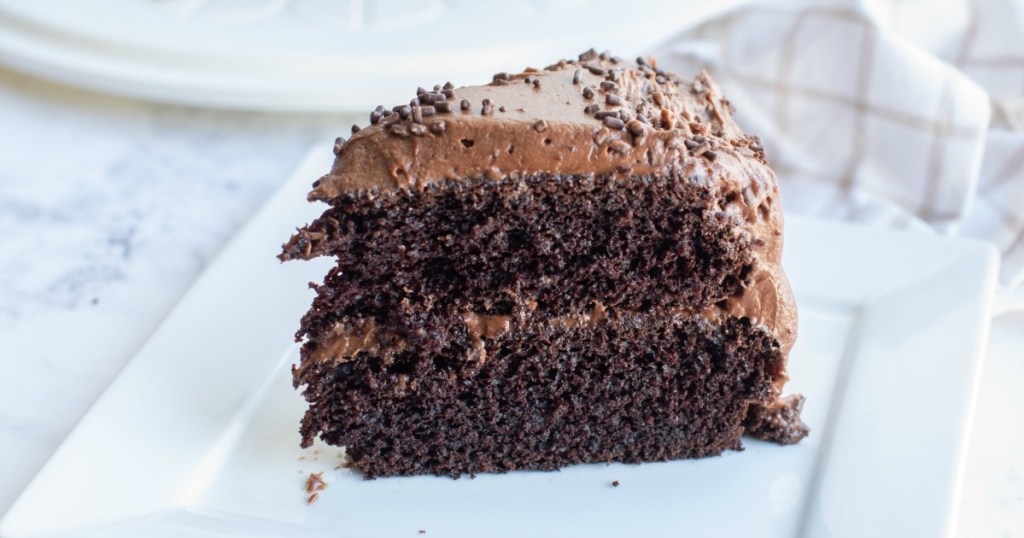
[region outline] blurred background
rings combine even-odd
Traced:
[[[1002,253],[1001,282],[968,463],[959,534],[965,536],[1024,536],[1024,147],[1024,2],[1011,0],[680,1],[534,0],[491,2],[444,0],[0,0],[0,515],[223,245],[276,190],[313,144],[327,146],[354,123],[365,126],[372,107],[406,102],[417,87],[450,81],[458,85],[488,82],[493,72],[544,66],[592,47],[628,58],[653,55],[661,65],[688,77],[708,69],[734,104],[742,127],[762,137],[781,184],[787,213],[987,241]]]

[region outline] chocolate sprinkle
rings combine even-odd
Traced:
[[[638,120],[634,119],[630,120],[626,123],[626,128],[630,133],[636,137],[642,137],[646,135],[646,129],[644,124]]]
[[[506,108],[503,104],[501,107],[500,105],[498,110],[501,112],[506,112]]]
[[[488,116],[493,114],[493,109],[491,105],[487,104],[486,104],[482,106],[481,110],[481,114],[485,116]]]
[[[416,91],[416,95],[419,96],[428,93],[428,92],[429,91],[422,87],[418,87]]]
[[[592,65],[584,65],[584,67],[594,75],[603,76],[606,74],[606,70],[600,67]]]
[[[705,158],[711,161],[715,161],[717,157],[717,153],[711,150],[707,150],[701,155]]]
[[[591,104],[584,108],[584,112],[590,114],[592,114],[598,111],[600,107],[596,104]]]
[[[362,129],[357,125],[353,124],[351,128],[351,133],[354,134],[360,131]]]
[[[337,137],[334,144],[333,151],[334,155],[339,155],[346,140],[342,137]]]
[[[621,140],[615,140],[610,142],[608,146],[609,151],[620,155],[624,154],[629,151],[630,147],[628,143]]]
[[[595,113],[595,118],[602,120],[608,117],[618,117],[618,110],[614,110],[610,111],[600,111]],[[598,105],[593,105],[596,106]]]
[[[437,113],[437,109],[433,106],[424,106],[420,107],[421,113],[423,117],[427,117],[435,115]]]
[[[542,133],[548,130],[548,126],[545,120],[541,119],[533,124],[533,128],[538,132]]]
[[[697,147],[699,144],[697,141],[689,139],[685,139],[684,143],[687,149],[691,150]]]
[[[497,82],[502,81],[509,81],[510,79],[510,75],[506,72],[500,72],[502,73],[498,73],[493,76],[493,81]]]
[[[594,97],[594,93],[592,88],[588,86],[583,89],[583,90],[582,94],[585,99],[591,99]]]
[[[623,100],[620,96],[613,94],[608,94],[605,100],[606,104],[614,106],[619,106],[623,104]]]
[[[466,111],[470,109],[471,107],[471,102],[467,99],[463,99],[460,103],[460,108],[462,111]]]
[[[395,124],[390,126],[389,131],[393,134],[402,138],[407,138],[410,134],[408,127],[404,124]]]
[[[445,95],[441,93],[427,93],[419,96],[418,99],[420,104],[429,105],[439,102],[445,101],[447,99]]]
[[[615,82],[607,81],[602,81],[600,85],[602,90],[609,91],[614,91],[618,90],[619,86]]]
[[[370,123],[371,125],[375,125],[380,121],[382,116],[380,112],[375,110],[375,111],[371,112],[370,117]]]
[[[661,111],[661,123],[663,128],[669,129],[673,129],[675,125],[675,120],[672,115],[668,109],[662,108]]]
[[[436,102],[433,106],[436,111],[440,113],[450,113],[452,110],[452,106],[450,102],[446,101],[442,101]]]
[[[433,133],[438,134],[445,132],[447,127],[446,123],[443,119],[438,121],[435,121],[430,124],[429,128]]]
[[[583,70],[581,69],[576,69],[573,76],[572,83],[575,84],[580,84],[582,78]]]
[[[454,84],[453,86],[452,82],[448,81],[443,85],[443,89],[446,90],[450,90],[454,89]]]
[[[700,156],[709,151],[711,147],[711,144],[707,142],[703,142],[694,148],[691,149],[692,153],[697,156]]]
[[[613,129],[620,130],[624,128],[624,123],[620,118],[616,117],[609,116],[604,118],[603,121],[604,125],[608,127]]]

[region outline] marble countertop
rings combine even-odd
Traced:
[[[0,514],[4,513],[39,468],[226,241],[277,188],[311,145],[345,132],[353,117],[222,112],[144,103],[82,92],[0,69],[0,257]],[[961,502],[958,536],[1024,536],[1024,313],[995,317],[977,408]]]

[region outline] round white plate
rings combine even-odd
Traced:
[[[594,46],[628,57],[646,50],[685,26],[742,1],[665,0],[625,3],[613,0],[508,0],[497,2],[457,0],[0,0],[0,63],[48,79],[100,91],[167,102],[216,107],[300,111],[354,111],[406,100],[416,87],[447,81],[463,84],[486,82],[494,71],[544,65]]]

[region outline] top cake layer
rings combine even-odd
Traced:
[[[731,106],[705,72],[692,81],[685,81],[641,59],[634,63],[589,51],[576,60],[561,61],[542,70],[531,69],[515,74],[499,73],[489,85],[454,88],[449,84],[434,91],[420,90],[415,100],[386,112],[381,106],[371,116],[371,125],[337,147],[338,157],[331,172],[319,181],[310,198],[327,201],[345,191],[415,187],[440,180],[485,177],[493,179],[529,173],[577,174],[662,175],[672,168],[696,176],[717,176],[734,179],[738,191],[754,181],[758,191],[767,191],[775,179],[764,164],[763,151],[758,140],[743,133],[731,118]]]

